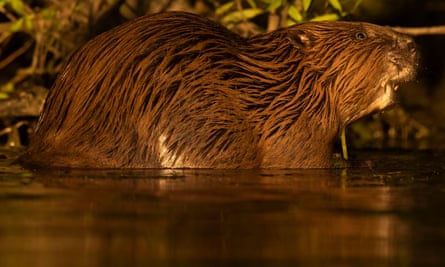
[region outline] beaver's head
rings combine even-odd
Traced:
[[[311,90],[324,90],[331,109],[335,109],[335,113],[343,123],[347,124],[372,112],[381,110],[393,103],[394,93],[398,88],[400,83],[405,82],[413,78],[417,64],[416,59],[416,47],[414,41],[409,37],[396,32],[389,28],[365,23],[353,22],[316,22],[289,27],[288,38],[292,44],[303,52],[302,64],[311,72],[313,81],[307,84],[316,87]]]

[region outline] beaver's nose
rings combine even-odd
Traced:
[[[410,38],[406,40],[406,47],[411,53],[415,53],[416,51],[416,44],[413,39]]]
[[[416,48],[416,44],[414,40],[411,37],[407,36],[400,36],[397,41],[397,46],[398,44],[399,48],[405,49],[410,52],[410,53],[415,54],[417,49]]]

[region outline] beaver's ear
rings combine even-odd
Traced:
[[[310,34],[304,31],[300,30],[292,30],[294,31],[289,31],[287,35],[287,38],[291,44],[297,48],[304,48],[310,46],[312,42]]]

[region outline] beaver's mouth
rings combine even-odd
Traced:
[[[399,89],[400,84],[404,83],[412,79],[414,75],[414,68],[410,67],[400,68],[399,66],[395,66],[395,71],[393,71],[393,76],[389,73],[382,78],[379,86],[375,92],[374,99],[366,108],[354,116],[354,118],[351,118],[351,121],[377,111],[381,111],[390,106],[395,102],[395,94]]]
[[[384,108],[392,103],[394,98],[395,98],[395,93],[399,90],[400,84],[404,82],[406,80],[397,78],[396,79],[392,79],[382,82],[381,87],[384,89],[379,92],[384,92],[377,96],[377,100],[380,99],[382,100],[382,104],[381,104],[379,109],[384,109]]]
[[[388,80],[385,84],[384,82],[382,86],[384,89],[384,93],[387,94],[392,94],[393,92],[397,92],[399,88],[399,82],[394,80]]]
[[[384,98],[388,98],[389,95],[392,100],[395,91],[396,93],[399,89],[400,84],[410,81],[414,76],[414,70],[415,68],[411,66],[405,67],[398,65],[393,66],[395,67],[396,71],[393,72],[396,74],[390,76],[383,80],[382,84],[380,85],[383,87],[384,91],[384,95],[388,96]],[[384,108],[383,106],[382,109]]]
[[[404,71],[400,72],[396,75],[391,78],[384,80],[381,84],[382,89],[383,87],[383,92],[379,95],[377,97],[375,102],[376,106],[375,105],[375,110],[381,110],[392,104],[394,100],[395,93],[399,90],[400,84],[404,83],[410,80],[412,75],[411,70],[407,67]]]
[[[393,103],[394,101],[395,92],[399,89],[399,81],[396,79],[389,79],[387,80],[382,82],[381,85],[381,89],[378,90],[373,102],[369,105],[368,109],[367,109],[369,113],[376,111],[385,109],[387,107]]]

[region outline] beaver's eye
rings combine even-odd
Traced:
[[[363,40],[367,38],[367,34],[363,32],[358,32],[355,34],[355,38],[359,40]]]

